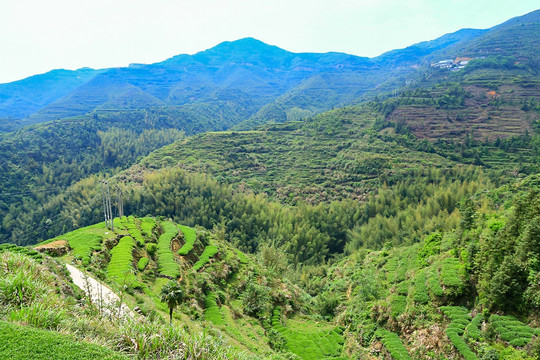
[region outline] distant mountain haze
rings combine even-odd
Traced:
[[[186,109],[205,117],[213,117],[224,108],[224,115],[220,116],[221,128],[249,129],[267,122],[281,122],[301,119],[337,107],[349,104],[368,94],[375,94],[396,89],[414,80],[422,66],[429,66],[430,62],[461,56],[488,56],[497,55],[514,56],[522,61],[535,61],[540,39],[540,11],[535,11],[487,30],[463,29],[431,41],[422,42],[403,49],[390,51],[375,58],[360,57],[342,53],[293,53],[251,38],[223,42],[212,48],[193,55],[178,55],[164,61],[152,64],[133,64],[127,67],[96,70],[87,68],[76,70],[55,70],[18,81],[0,85],[0,127],[5,131],[29,124],[86,114],[95,111],[117,111],[139,109]]]

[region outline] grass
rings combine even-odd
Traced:
[[[30,249],[26,247],[19,246],[15,244],[0,244],[0,253],[2,253],[8,251],[12,253],[17,253],[25,255],[30,257],[39,262],[43,261],[42,260],[42,255],[38,252],[32,249]]]
[[[196,238],[196,233],[195,229],[186,226],[180,225],[180,230],[184,235],[185,243],[182,247],[178,252],[178,254],[184,256],[188,254],[193,248]]]
[[[165,275],[172,278],[176,278],[180,275],[180,271],[179,266],[175,261],[173,253],[171,249],[171,242],[173,238],[177,236],[178,232],[178,228],[174,223],[166,221],[162,221],[161,224],[163,230],[163,234],[159,237],[157,246],[158,262],[158,270],[160,274]]]
[[[507,316],[491,315],[490,320],[501,339],[516,347],[522,347],[528,344],[535,334],[535,330],[520,321],[512,316]]]
[[[34,360],[47,360],[51,359],[64,360],[123,359],[127,359],[127,357],[106,348],[91,344],[76,341],[70,336],[51,331],[35,329],[30,327],[22,326],[0,321],[0,358],[4,359],[21,360],[33,359]]]
[[[393,359],[398,360],[412,360],[407,350],[403,344],[401,340],[397,334],[383,329],[379,329],[375,334],[381,341],[385,347],[391,355]]]
[[[217,247],[213,245],[208,245],[210,246],[206,246],[198,261],[193,265],[193,269],[196,271],[203,267],[206,263],[208,263],[209,259],[216,255],[218,253],[218,249]]]
[[[125,281],[129,285],[133,285],[136,281],[135,277],[132,271],[133,269],[132,265],[133,259],[132,251],[135,246],[135,242],[133,238],[129,236],[123,236],[118,243],[111,251],[111,259],[107,267],[107,274],[108,278],[113,280],[121,285]]]

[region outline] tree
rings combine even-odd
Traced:
[[[167,304],[169,308],[170,314],[170,323],[172,326],[172,317],[174,308],[180,304],[183,300],[184,294],[180,286],[175,282],[171,281],[162,288],[161,293],[161,301]]]

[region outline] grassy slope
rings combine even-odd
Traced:
[[[58,359],[58,360],[111,359],[127,359],[127,357],[108,349],[92,344],[75,341],[71,336],[66,335],[62,335],[56,332],[27,327],[0,321],[0,358],[6,358],[17,360],[25,360],[29,359],[40,360]]]

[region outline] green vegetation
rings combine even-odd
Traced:
[[[540,11],[486,31],[466,30],[369,60],[334,54],[298,56],[246,39],[238,43],[227,43],[195,57],[175,57],[157,65],[114,70],[114,87],[108,70],[97,76],[105,92],[92,92],[84,85],[78,88],[76,97],[64,97],[36,115],[45,118],[79,113],[88,115],[28,127],[0,135],[0,208],[0,240],[24,245],[50,238],[34,250],[0,244],[0,322],[63,332],[75,343],[88,340],[107,350],[138,358],[256,359],[262,357],[274,360],[391,358],[398,359],[536,359],[540,354],[538,316],[540,305],[540,117],[538,38]],[[134,319],[120,319],[71,284],[63,263],[70,262],[110,285],[137,315]],[[114,232],[97,223],[103,216],[100,181],[105,179],[123,192],[126,217],[114,219]],[[439,58],[478,57],[457,72],[428,65]],[[192,78],[208,60],[219,76]],[[222,50],[229,57],[243,60],[232,67],[220,68]],[[14,129],[38,117],[12,124],[0,118],[0,129]],[[173,82],[148,82],[157,72]],[[357,105],[317,113],[353,100]],[[293,79],[282,75],[292,69],[299,75]],[[180,84],[174,72],[183,68]],[[300,79],[316,71],[320,76]],[[103,109],[88,113],[99,103]],[[311,63],[314,70],[301,70]]]
[[[159,237],[157,247],[158,265],[158,269],[161,274],[168,276],[172,278],[176,278],[180,275],[179,267],[174,258],[173,253],[171,249],[171,242],[173,238],[177,236],[178,232],[178,228],[173,222],[164,221],[159,223],[163,230],[163,234]]]
[[[133,273],[133,258],[132,251],[135,246],[135,242],[133,238],[129,236],[123,236],[118,243],[111,251],[111,259],[107,267],[107,276],[119,284],[131,286],[135,285],[136,283],[135,277]]]
[[[425,304],[429,302],[429,296],[426,285],[426,273],[425,269],[421,269],[423,270],[418,271],[414,280],[414,296],[413,294],[414,301],[420,304]]]
[[[31,328],[26,326],[22,326],[0,321],[0,357],[5,359],[24,360],[31,359],[40,360],[59,359],[57,360],[100,359],[127,359],[128,357],[105,348],[93,344],[75,341],[73,337],[50,331]]]
[[[73,250],[73,255],[78,259],[82,260],[83,265],[88,265],[91,257],[92,251],[100,250],[103,237],[99,234],[77,231],[75,231],[62,236],[59,239],[68,241],[69,245]]]
[[[465,330],[465,337],[473,340],[480,341],[482,340],[481,325],[484,320],[484,316],[482,313],[478,313],[473,319],[466,327]]]
[[[184,294],[180,286],[174,281],[171,281],[165,285],[161,290],[161,301],[166,303],[169,309],[170,323],[172,326],[173,311],[183,300]]]
[[[135,240],[137,245],[140,246],[144,246],[145,242],[144,238],[138,226],[134,217],[132,216],[128,216],[130,217],[125,218],[127,217],[122,218],[122,224],[126,229],[129,233],[131,237]]]
[[[198,261],[193,265],[193,270],[197,271],[198,270],[208,263],[208,261],[218,253],[218,249],[217,247],[213,245],[208,245],[210,246],[206,246]]]
[[[223,325],[224,323],[223,315],[222,315],[220,307],[217,305],[216,296],[213,292],[208,292],[205,299],[205,305],[204,316],[205,320],[209,321],[216,325]]]
[[[400,360],[412,360],[412,359],[407,351],[398,335],[392,332],[382,329],[376,331],[376,335],[381,341],[384,345],[388,352],[389,352],[393,359]]]
[[[184,235],[185,244],[182,246],[178,252],[178,254],[184,256],[188,254],[193,248],[196,238],[196,233],[195,229],[183,225],[179,225],[180,230]]]
[[[321,359],[337,359],[341,358],[341,352],[343,345],[342,329],[338,328],[334,328],[308,321],[298,321],[290,319],[285,327],[281,323],[281,313],[279,308],[274,309],[271,321],[272,328],[279,336],[274,335],[274,342],[273,346],[276,347],[275,341],[281,338],[282,340],[281,346],[285,349],[297,355],[302,359],[310,360]]]
[[[511,346],[522,347],[527,345],[535,334],[534,330],[517,319],[511,316],[506,316],[492,315],[489,320],[502,340],[507,341]]]
[[[146,217],[141,219],[140,227],[141,229],[142,235],[146,237],[146,239],[151,239],[153,236],[153,231],[156,225],[156,221],[152,218]]]
[[[146,257],[141,257],[138,262],[137,265],[137,267],[141,272],[144,271],[149,262],[149,259]]]
[[[38,252],[34,250],[29,248],[7,243],[8,244],[0,244],[0,254],[8,251],[12,253],[18,253],[26,255],[34,259],[39,262],[42,260],[42,255]]]

